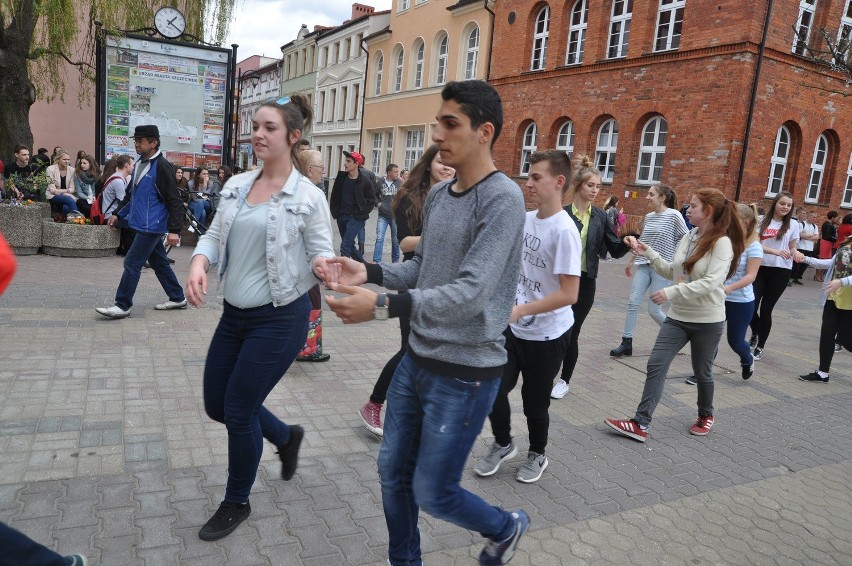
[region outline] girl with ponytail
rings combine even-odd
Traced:
[[[711,369],[725,321],[725,289],[722,283],[736,273],[745,244],[743,227],[737,216],[736,205],[728,200],[721,191],[714,189],[701,189],[692,197],[687,215],[695,227],[681,239],[670,263],[645,243],[630,236],[626,237],[634,253],[646,257],[655,271],[674,283],[653,293],[650,298],[658,305],[671,300],[671,307],[659,333],[647,365],[647,377],[641,401],[633,418],[626,420],[606,419],[605,423],[618,433],[642,442],[646,441],[653,412],[662,396],[666,375],[675,356],[689,342],[691,346],[691,356],[698,389],[698,419],[689,430],[692,435],[706,436],[714,424],[713,407],[714,384]]]
[[[334,257],[330,212],[322,191],[300,172],[293,151],[313,116],[306,97],[296,95],[285,101],[263,104],[252,119],[252,146],[264,167],[230,178],[223,186],[217,211],[207,232],[200,238],[192,259],[186,289],[187,300],[198,308],[207,292],[207,269],[218,262],[219,281],[223,281],[225,301],[222,316],[210,344],[203,376],[204,406],[209,417],[226,425],[228,436],[228,478],[223,503],[198,534],[202,540],[212,541],[228,536],[252,512],[248,500],[262,454],[264,437],[277,447],[282,464],[281,478],[288,481],[294,475],[304,431],[301,426],[285,424],[262,405],[265,399],[290,366],[305,343],[311,306],[307,291],[316,284],[317,277],[334,274],[325,268],[326,259]]]
[[[570,334],[570,338],[562,367],[561,378],[556,381],[551,392],[551,398],[561,399],[568,393],[570,381],[578,359],[578,338],[584,321],[591,309],[594,302],[599,261],[608,253],[616,259],[623,256],[631,249],[619,239],[605,212],[592,204],[601,189],[601,173],[596,169],[592,160],[588,156],[582,155],[575,158],[574,174],[571,179],[569,195],[571,203],[564,207],[576,225],[581,237],[581,274],[577,301],[572,306],[574,321]]]

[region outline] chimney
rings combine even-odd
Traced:
[[[355,20],[361,17],[371,14],[375,11],[375,8],[371,6],[357,3],[353,3],[352,5],[351,20]]]

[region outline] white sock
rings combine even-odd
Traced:
[[[821,371],[818,370],[817,373],[821,378],[828,378],[829,376],[829,374],[825,372]]]

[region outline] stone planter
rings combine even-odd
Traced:
[[[0,204],[0,228],[16,255],[32,255],[38,253],[39,248],[42,244],[42,220],[50,215],[50,208],[48,204],[42,203],[36,203],[28,206],[14,206],[7,204]],[[43,215],[46,208],[47,216]]]
[[[63,223],[56,223],[45,219],[42,223],[42,237],[43,253],[63,257],[105,257],[115,255],[120,239],[118,231],[104,225],[83,225]]]

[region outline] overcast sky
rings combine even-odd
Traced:
[[[352,0],[237,0],[234,19],[230,27],[230,34],[224,45],[238,44],[237,59],[241,61],[252,55],[264,55],[268,57],[281,58],[280,47],[295,38],[302,24],[306,24],[309,30],[313,30],[314,25],[338,25],[351,17]],[[390,9],[392,0],[363,0],[359,3],[374,6],[377,11]]]

